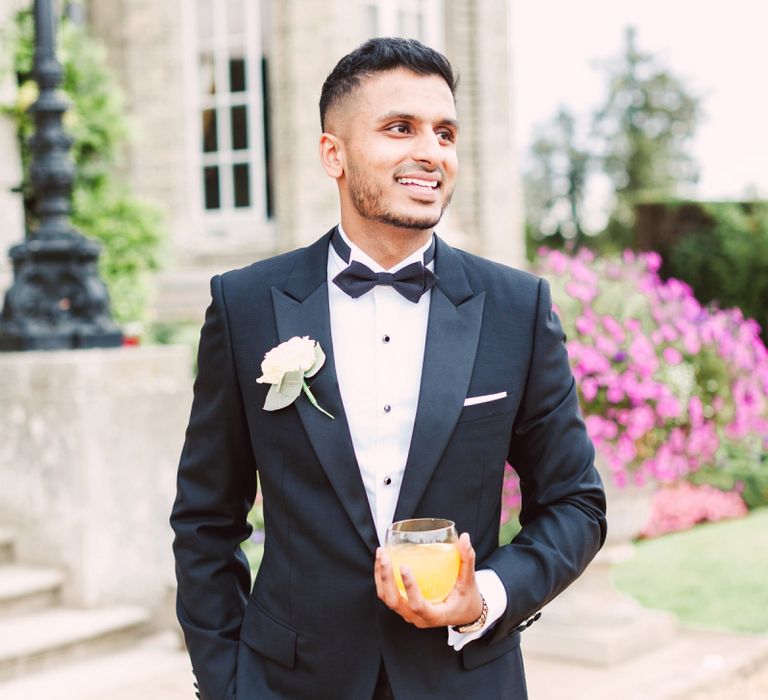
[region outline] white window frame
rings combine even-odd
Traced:
[[[245,17],[241,35],[230,37],[227,30],[228,3],[213,0],[213,25],[212,40],[201,42],[198,30],[197,0],[185,0],[184,24],[185,42],[185,92],[187,96],[186,125],[189,171],[189,193],[192,212],[189,219],[193,230],[193,245],[205,248],[227,242],[241,246],[260,248],[273,245],[274,228],[267,219],[266,165],[263,124],[265,106],[262,99],[262,59],[261,2],[257,0],[244,0],[242,4]],[[230,93],[228,67],[229,49],[233,42],[243,45],[246,68],[246,92]],[[231,150],[230,106],[247,106],[248,148],[236,151]],[[232,166],[236,163],[247,163],[249,167],[249,206],[235,208]],[[206,210],[203,168],[207,165],[219,165],[219,188],[221,207],[215,210]],[[200,55],[205,49],[213,52],[217,91],[215,95],[202,95],[200,88]],[[204,153],[202,147],[202,112],[208,108],[215,108],[217,115],[217,152]]]
[[[424,19],[423,36],[409,36],[405,38],[415,38],[427,45],[440,51],[444,50],[445,37],[444,28],[444,0],[361,0],[366,10],[374,7],[377,11],[378,26],[372,36],[401,36],[398,26],[398,14],[400,10],[411,12],[416,7],[422,10]]]

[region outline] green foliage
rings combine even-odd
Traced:
[[[768,201],[746,206],[733,203],[711,203],[702,205],[714,223],[686,235],[665,253],[664,274],[684,280],[691,286],[696,297],[704,303],[715,302],[724,308],[737,306],[748,317],[756,319],[761,326],[763,339],[768,341]]]
[[[263,558],[264,550],[263,536],[264,530],[264,525],[263,504],[259,498],[248,515],[248,521],[253,529],[253,535],[261,535],[261,537],[252,537],[244,541],[240,546],[245,554],[250,566],[252,582],[254,580],[259,567]]]
[[[200,332],[200,323],[183,321],[184,322],[156,322],[149,325],[147,331],[147,337],[152,344],[181,344],[189,346],[193,356],[196,356],[198,347]]]
[[[74,206],[73,223],[79,230],[100,240],[103,246],[99,261],[100,272],[109,289],[113,316],[124,322],[143,318],[150,290],[148,272],[158,269],[159,263],[157,252],[162,224],[161,216],[156,208],[135,199],[123,190],[109,186],[91,188],[81,187],[73,192]]]
[[[511,518],[500,526],[500,532],[499,541],[500,545],[504,545],[509,544],[520,531],[522,528],[519,521],[519,510],[513,513]]]
[[[623,250],[631,248],[633,239],[633,219],[624,215],[624,211],[622,205],[617,205],[611,213],[608,221],[604,229],[594,240],[594,244],[590,247],[597,252],[606,255],[614,255],[618,254]]]
[[[753,509],[768,506],[768,454],[763,450],[759,440],[742,439],[738,441],[723,441],[716,466],[703,468],[689,476],[689,481],[698,485],[707,484],[724,491],[738,490],[748,508]]]
[[[58,53],[63,69],[62,91],[72,106],[64,116],[64,127],[74,140],[71,153],[77,169],[73,189],[73,225],[86,235],[99,240],[104,245],[100,260],[100,272],[109,289],[114,317],[122,322],[142,319],[147,300],[149,273],[159,268],[163,229],[162,217],[158,209],[136,199],[116,180],[116,166],[130,131],[123,98],[115,78],[106,67],[106,57],[103,48],[80,28],[63,17],[58,30]],[[37,97],[37,86],[31,78],[34,41],[33,23],[30,9],[17,14],[14,24],[4,32],[4,44],[13,47],[13,69],[18,77],[19,87],[16,102],[3,110],[15,119],[23,166],[26,221],[28,229],[35,226],[33,201],[29,183],[29,168],[31,157],[28,140],[33,130],[33,122],[28,109]]]
[[[768,509],[761,509],[742,519],[697,526],[691,530],[642,541],[636,546],[634,559],[614,568],[614,579],[620,589],[636,598],[645,606],[668,610],[676,614],[683,624],[699,627],[727,629],[746,632],[765,633],[768,629],[768,559],[765,555],[765,533],[768,526]]]

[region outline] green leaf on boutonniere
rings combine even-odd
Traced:
[[[303,386],[303,373],[299,370],[284,373],[282,380],[279,385],[275,384],[271,385],[266,398],[264,406],[264,410],[273,411],[288,407],[301,393]]]
[[[311,368],[305,372],[304,377],[306,378],[310,378],[315,375],[324,364],[326,357],[324,352],[321,348],[319,343],[316,343],[314,347],[315,355],[315,361]]]

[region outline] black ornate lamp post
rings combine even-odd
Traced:
[[[7,292],[0,322],[0,350],[5,351],[108,347],[121,346],[123,334],[110,318],[108,291],[98,275],[97,264],[100,246],[74,230],[69,218],[74,168],[69,152],[72,140],[62,130],[62,116],[69,105],[56,93],[62,77],[62,68],[55,55],[55,17],[51,0],[34,0],[35,48],[34,73],[39,89],[39,97],[31,107],[35,122],[35,132],[30,143],[33,154],[30,176],[36,204],[35,211],[39,224],[23,242],[12,247],[10,253],[15,281]]]

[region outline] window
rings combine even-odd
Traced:
[[[230,237],[254,231],[254,220],[265,221],[269,214],[266,169],[266,130],[264,108],[263,64],[265,60],[261,49],[261,31],[260,2],[253,0],[192,0],[194,10],[190,36],[194,50],[194,105],[193,109],[194,135],[195,190],[202,216],[204,234]]]
[[[439,50],[443,48],[443,0],[363,0],[366,28],[369,36],[398,36],[416,39]]]

